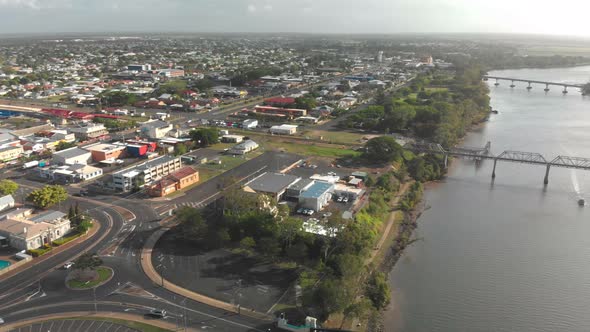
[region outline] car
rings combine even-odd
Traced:
[[[298,208],[296,212],[299,214],[303,214],[304,210],[303,208]]]
[[[166,311],[162,309],[153,309],[150,311],[150,315],[157,317],[164,318],[166,317]]]
[[[348,197],[343,197],[343,198],[342,202],[345,203],[347,203],[349,201]]]
[[[64,264],[63,267],[65,269],[69,269],[76,263],[72,262],[68,262]]]
[[[310,208],[307,212],[307,215],[311,216],[312,215],[316,212],[315,211],[311,209]]]
[[[342,196],[339,196],[336,201],[338,202],[342,202],[343,198]]]

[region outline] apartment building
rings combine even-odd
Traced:
[[[132,167],[125,169],[113,174],[113,188],[122,191],[129,191],[137,187],[143,187],[144,185],[148,185],[174,172],[182,167],[180,157],[166,156],[160,157]]]

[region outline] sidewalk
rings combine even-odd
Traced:
[[[157,272],[153,266],[151,257],[154,246],[162,235],[171,228],[173,224],[168,224],[167,226],[160,229],[151,235],[146,242],[142,250],[141,257],[141,265],[144,272],[155,284],[160,285],[164,284],[163,287],[168,290],[175,293],[201,303],[224,310],[241,314],[257,319],[264,320],[271,320],[272,317],[254,310],[242,307],[239,310],[235,305],[203,295],[181,287],[165,279]]]
[[[177,330],[177,326],[164,320],[153,319],[149,320],[142,316],[124,313],[119,313],[109,312],[111,313],[101,312],[97,313],[91,312],[71,312],[69,313],[64,313],[52,315],[41,316],[5,325],[0,328],[0,331],[8,331],[17,327],[30,325],[50,320],[71,319],[79,318],[91,320],[94,318],[108,318],[141,323],[173,331]],[[187,328],[187,331],[199,331],[199,330],[192,328]]]

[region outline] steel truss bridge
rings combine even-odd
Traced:
[[[424,153],[444,155],[446,166],[448,156],[452,156],[480,160],[488,159],[494,161],[492,174],[492,178],[496,178],[496,167],[498,161],[511,162],[535,165],[545,166],[546,170],[544,180],[544,184],[548,184],[549,180],[549,172],[551,167],[557,167],[586,170],[590,170],[590,158],[585,158],[560,155],[549,161],[539,153],[507,150],[497,155],[491,154],[491,142],[488,142],[483,148],[471,147],[467,147],[453,148],[446,150],[439,144],[431,143],[417,142],[415,143],[409,143],[404,146],[407,149],[417,153]]]

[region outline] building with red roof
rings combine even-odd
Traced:
[[[172,193],[178,190],[180,190],[198,182],[199,180],[199,173],[190,166],[186,166],[166,176],[148,188],[148,195],[155,197],[163,197]]]
[[[274,98],[270,98],[263,100],[266,105],[282,107],[289,106],[291,106],[295,104],[295,98],[287,97],[272,97]]]

